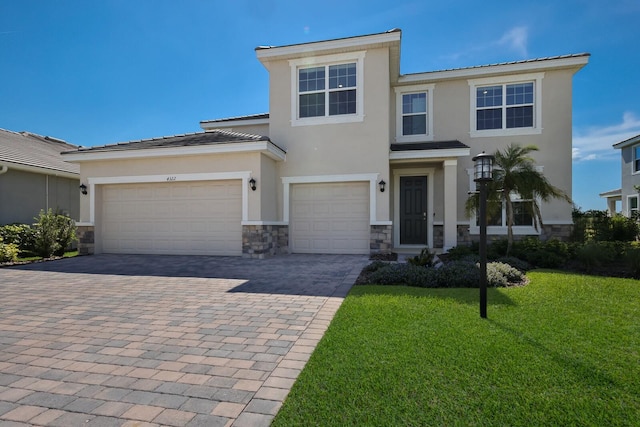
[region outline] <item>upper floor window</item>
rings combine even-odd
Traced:
[[[299,69],[299,118],[351,114],[355,114],[357,109],[356,91],[357,81],[356,63],[343,64]]]
[[[322,57],[304,58],[289,61],[292,71],[292,125],[298,125],[332,123],[359,121],[363,120],[362,85],[363,87],[362,68],[364,52],[359,53],[331,55]]]
[[[471,108],[470,133],[472,137],[510,135],[532,134],[541,132],[541,86],[544,73],[537,73],[510,77],[497,77],[469,80],[471,91]]]
[[[412,142],[433,140],[432,125],[433,127],[432,113],[433,101],[432,96],[434,84],[427,85],[405,86],[396,88],[396,109],[397,113],[396,128],[396,140],[399,142]]]
[[[640,145],[637,145],[632,148],[633,152],[633,173],[636,173],[640,172]]]
[[[534,115],[533,111],[534,99],[533,82],[494,86],[478,87],[476,91],[476,115],[477,130],[532,127]]]

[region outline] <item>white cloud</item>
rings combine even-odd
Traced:
[[[620,156],[619,151],[612,148],[613,144],[620,142],[640,134],[640,119],[633,112],[625,112],[620,123],[615,124],[602,127],[590,127],[582,130],[574,128],[573,147],[572,153],[574,161],[585,161],[609,157]]]
[[[528,39],[528,27],[514,27],[505,33],[502,37],[497,43],[499,45],[506,46],[517,53],[523,57],[527,57],[528,55],[527,43]]]

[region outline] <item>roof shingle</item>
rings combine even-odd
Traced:
[[[61,152],[77,149],[78,147],[55,138],[35,134],[27,132],[15,132],[3,129],[0,129],[0,163],[21,165],[49,170],[75,174],[79,174],[79,165],[64,161],[61,156]]]

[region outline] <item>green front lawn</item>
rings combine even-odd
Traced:
[[[489,290],[488,320],[479,318],[478,289],[423,289],[403,287],[355,286],[346,299],[274,421],[275,426],[327,426],[364,425],[387,426],[510,426],[559,425],[603,426],[638,425],[640,418],[640,282],[629,279],[607,278],[546,271],[529,272],[530,284],[524,287]]]

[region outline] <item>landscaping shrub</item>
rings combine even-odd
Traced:
[[[436,287],[449,288],[456,288],[460,287],[471,288],[475,288],[479,287],[480,273],[476,263],[463,260],[453,261],[446,264],[437,270]]]
[[[525,282],[525,275],[519,270],[505,263],[499,262],[492,262],[487,264],[487,285],[493,287],[508,287],[508,286]]]
[[[487,248],[487,257],[492,260],[495,259],[506,256],[508,244],[508,239],[497,239],[492,241],[491,241]]]
[[[76,239],[76,229],[75,222],[69,217],[65,215],[55,213],[50,209],[46,212],[41,210],[39,216],[35,218],[38,221],[34,224],[35,232],[35,253],[39,256],[47,258],[53,256],[62,256],[67,247]]]
[[[458,260],[475,254],[471,246],[464,245],[460,245],[449,249],[447,252],[448,259],[453,261],[454,260]]]
[[[531,266],[528,262],[516,257],[510,256],[508,257],[501,257],[495,260],[498,262],[507,264],[516,269],[522,272],[530,271]]]
[[[26,224],[12,224],[0,227],[0,238],[3,239],[5,243],[11,243],[17,245],[21,252],[33,252],[35,245],[35,230]]]
[[[595,268],[598,268],[605,264],[610,263],[615,260],[616,256],[613,245],[609,245],[604,242],[592,242],[583,245],[576,250],[575,259],[585,271],[590,272]]]
[[[0,262],[16,262],[19,252],[18,246],[13,243],[4,243],[1,237],[0,240]]]
[[[444,264],[439,268],[417,266],[407,263],[377,264],[366,277],[365,283],[385,285],[409,286],[427,288],[475,288],[479,287],[480,274],[478,266],[475,261],[463,260],[455,260]],[[505,263],[493,262],[487,264],[487,285],[494,287],[503,287],[521,284],[525,282],[525,274]],[[370,269],[374,263],[365,268]]]
[[[582,243],[592,241],[623,241],[627,242],[636,240],[640,233],[640,226],[636,218],[628,218],[622,215],[609,216],[606,210],[590,210],[583,212],[576,209],[572,213],[574,225],[571,236],[571,241]]]
[[[386,265],[378,269],[369,275],[367,282],[383,285],[394,285],[424,287],[436,287],[432,285],[434,276],[434,272],[439,271],[431,268],[427,268],[404,263],[395,263]]]
[[[425,248],[421,250],[419,255],[412,257],[407,259],[407,262],[412,265],[417,266],[428,267],[433,266],[434,258],[434,254],[429,251],[429,248]]]
[[[552,239],[545,242],[540,241],[537,237],[526,237],[514,244],[512,255],[518,258],[525,260],[530,264],[537,267],[548,268],[557,268],[562,266],[569,260],[570,256],[569,245],[556,239]]]
[[[638,248],[631,247],[627,252],[625,256],[625,260],[628,266],[633,277],[640,280],[640,249]]]

